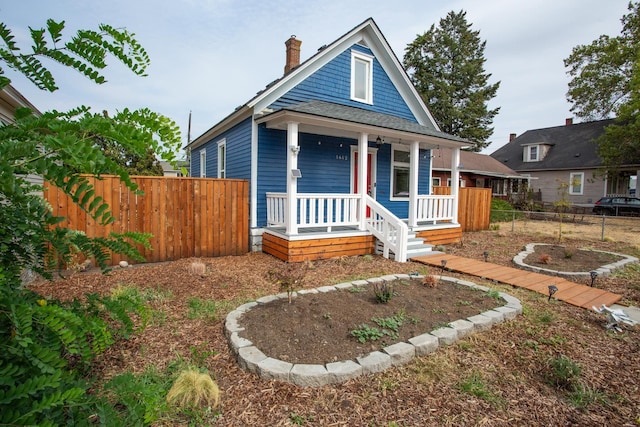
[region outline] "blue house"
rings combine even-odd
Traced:
[[[438,234],[460,239],[461,231],[457,222],[458,168],[461,147],[470,145],[467,141],[440,131],[436,123],[373,19],[368,19],[300,64],[300,41],[293,36],[286,42],[286,59],[284,75],[188,145],[191,161],[191,176],[248,179],[250,183],[250,240],[253,250],[262,250],[289,262],[378,252],[401,262],[431,249],[430,241]],[[452,194],[432,195],[431,170],[431,150],[437,147],[451,149]]]

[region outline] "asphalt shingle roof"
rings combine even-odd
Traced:
[[[604,133],[604,128],[613,123],[613,119],[603,120],[540,129],[528,130],[490,155],[517,172],[539,170],[555,170],[585,168],[597,168],[602,166],[602,160],[597,153],[597,147],[594,140]],[[534,144],[545,144],[550,145],[549,151],[541,161],[533,162],[524,162],[523,157],[524,146]]]
[[[466,140],[402,118],[391,115],[324,101],[314,100],[288,106],[274,112],[273,115],[279,111],[289,111],[319,116],[327,118],[380,127],[392,130],[408,132],[460,142],[467,143],[471,143]]]

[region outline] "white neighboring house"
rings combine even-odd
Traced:
[[[8,85],[0,91],[0,122],[3,124],[10,124],[14,122],[15,113],[16,109],[23,107],[29,108],[37,115],[41,115],[41,112],[16,89],[12,85]],[[27,179],[32,183],[42,185],[43,181],[42,177],[37,175],[28,175]]]

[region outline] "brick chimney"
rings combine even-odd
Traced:
[[[573,123],[573,119],[571,118],[566,118],[565,121],[565,126],[571,126]]]
[[[516,139],[516,133],[510,133],[509,138],[509,142],[510,142]]]
[[[289,73],[289,72],[300,64],[300,47],[302,42],[296,39],[295,35],[293,35],[285,42],[286,50],[286,61],[284,69],[285,74]]]

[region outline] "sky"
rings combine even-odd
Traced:
[[[285,58],[285,42],[292,34],[302,41],[301,60],[309,59],[322,45],[329,44],[368,18],[374,19],[401,62],[406,46],[452,11],[466,10],[467,21],[485,43],[485,71],[491,75],[489,83],[501,82],[497,95],[489,103],[489,108],[501,107],[493,122],[494,132],[484,153],[489,154],[508,142],[510,133],[520,135],[527,130],[564,125],[566,118],[572,117],[566,95],[569,78],[563,63],[575,46],[589,44],[603,34],[618,36],[623,28],[620,20],[627,11],[628,0],[407,0],[383,1],[373,0],[265,1],[243,0],[114,0],[106,1],[84,0],[0,0],[0,20],[11,29],[19,45],[27,49],[31,46],[28,28],[43,28],[48,18],[66,21],[65,35],[69,37],[78,29],[97,29],[101,22],[133,32],[152,58],[147,77],[138,77],[113,59],[104,72],[108,82],[102,85],[95,84],[74,71],[48,62],[60,89],[53,93],[42,92],[17,73],[4,69],[14,86],[41,111],[70,109],[84,104],[99,112],[145,107],[172,118],[181,128],[186,146],[190,111],[192,115],[191,140],[195,138],[249,100],[269,83],[283,76]]]

